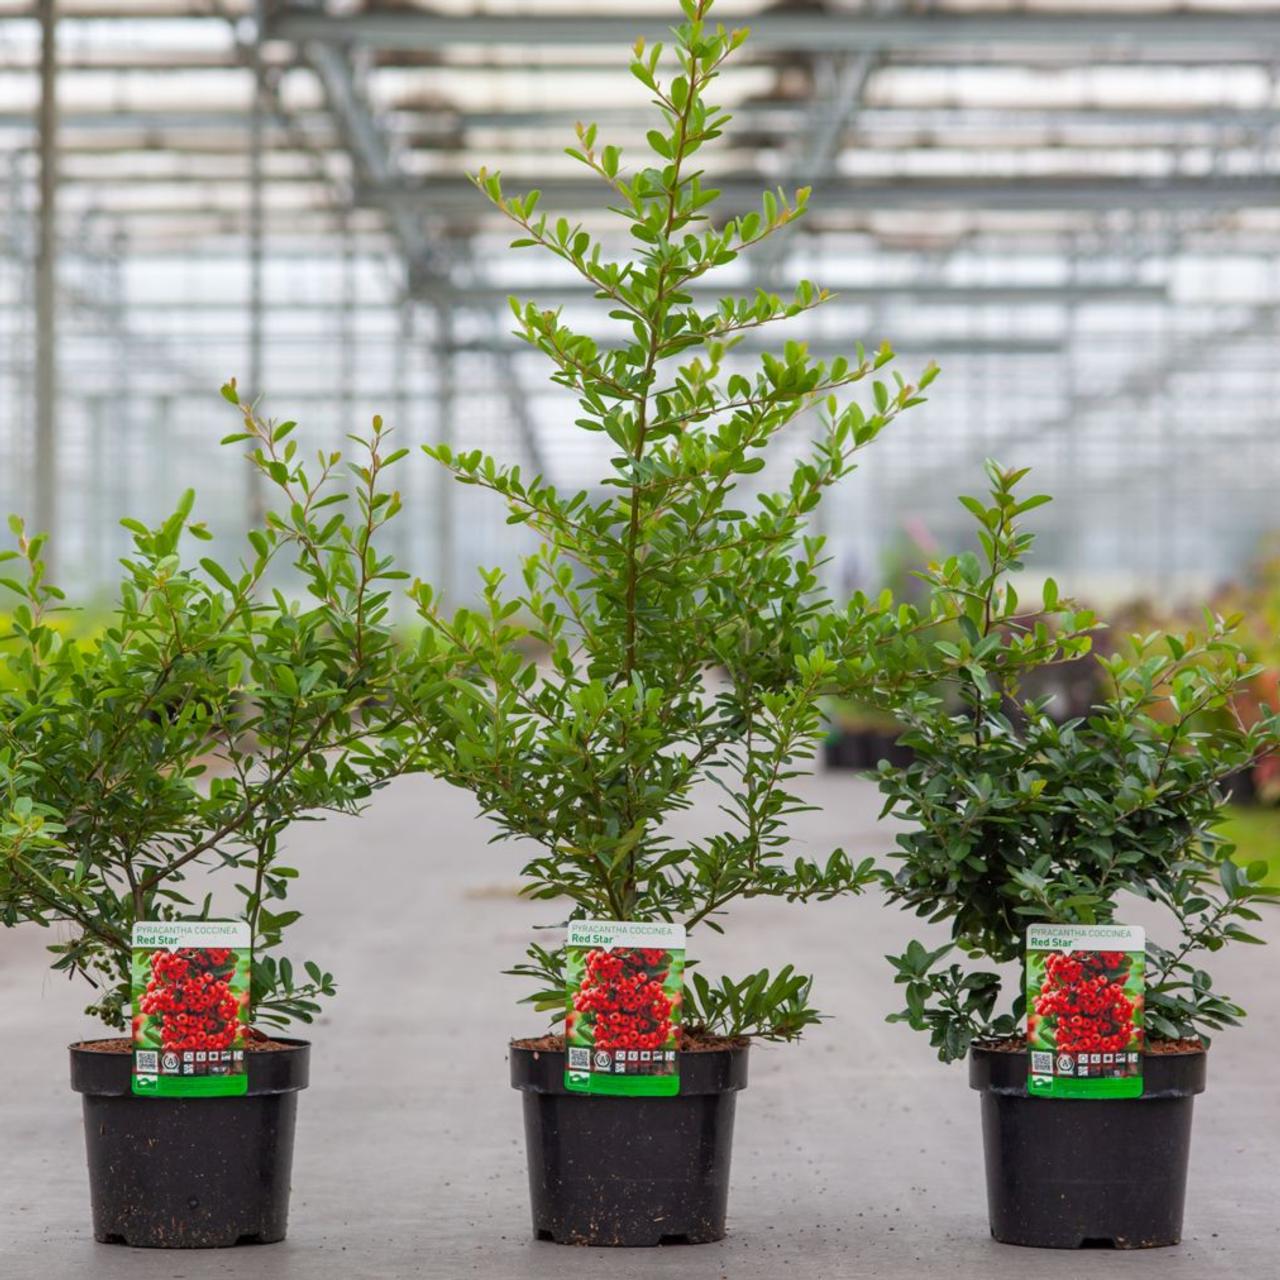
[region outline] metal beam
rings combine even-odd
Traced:
[[[909,144],[913,151],[961,150],[988,145],[988,135],[1014,134],[1020,151],[1163,147],[1171,140],[1195,140],[1209,131],[1233,130],[1237,136],[1274,128],[1280,121],[1280,112],[1272,108],[1137,108],[1086,105],[1050,111],[1039,105],[1012,102],[998,107],[924,107],[907,104],[858,107],[854,137],[875,139],[879,150]],[[176,156],[244,156],[245,112],[103,111],[61,112],[62,155],[113,158],[131,153],[151,159],[159,149]],[[397,128],[413,134],[413,154],[430,156],[471,131],[503,131],[512,150],[521,140],[508,137],[513,130],[569,129],[583,112],[570,104],[556,107],[449,112],[445,117],[397,105],[385,114]],[[734,132],[751,134],[757,150],[781,145],[796,132],[798,116],[810,105],[800,101],[741,107],[733,109]],[[637,143],[651,118],[631,109],[603,107],[590,113],[596,123],[617,133],[633,129]],[[283,134],[272,138],[273,151],[287,155],[321,146],[338,152],[339,140],[318,137],[314,126],[327,123],[325,112],[297,112],[309,129],[307,148],[295,146]],[[0,128],[24,129],[30,122],[29,112],[0,110]],[[555,139],[548,138],[548,151],[559,150]],[[1229,149],[1238,149],[1244,144],[1225,140]],[[1221,150],[1225,139],[1218,137],[1211,142]],[[1025,140],[1032,129],[1043,136]],[[847,128],[839,143],[848,144]],[[620,144],[634,140],[616,136]]]
[[[53,533],[57,517],[57,343],[56,318],[57,260],[57,0],[39,0],[38,9],[41,34],[41,82],[38,116],[40,152],[38,236],[35,276],[36,344],[34,484],[33,511],[36,530]]]
[[[447,607],[453,607],[456,521],[455,517],[456,497],[454,477],[445,467],[439,465],[436,469],[434,524],[436,567],[436,589]],[[434,311],[436,348],[434,352],[438,377],[437,392],[436,444],[453,447],[455,443],[454,416],[455,412],[454,349],[454,335],[451,310],[445,305],[436,303]]]
[[[826,175],[839,150],[842,137],[848,125],[860,112],[870,77],[879,60],[875,55],[863,53],[848,56],[835,72],[831,92],[811,104],[806,144],[795,152],[789,175],[793,184],[818,181]]]
[[[304,47],[304,55],[315,72],[337,125],[351,152],[361,178],[374,183],[373,190],[393,190],[402,173],[387,138],[356,85],[346,51],[321,42],[308,42]],[[450,294],[447,269],[434,249],[413,206],[397,200],[375,200],[387,216],[404,255],[410,293],[421,290],[437,297]]]
[[[240,109],[180,110],[168,111],[156,108],[132,110],[124,109],[117,110],[108,105],[100,109],[83,108],[65,113],[60,123],[69,130],[102,130],[135,129],[149,132],[167,127],[181,131],[224,129],[230,131],[243,130],[248,111]],[[28,112],[0,110],[0,126],[13,127],[29,125],[30,117]],[[309,121],[321,117],[321,112],[303,111],[298,116]]]
[[[790,189],[823,181],[832,170],[846,130],[862,105],[871,73],[881,58],[872,52],[847,55],[843,60],[825,58],[818,63],[820,78],[830,81],[829,91],[817,94],[809,105],[806,127],[791,154],[786,185]],[[769,281],[790,247],[797,230],[793,229],[772,236],[762,245],[752,264],[753,277],[761,283]]]
[[[940,336],[924,333],[892,345],[897,356],[921,357],[1032,356],[1056,355],[1064,348],[1063,339],[1010,336]],[[478,336],[455,343],[454,354],[489,354],[501,360],[496,374],[500,382],[510,377],[510,358],[529,354],[529,348],[512,338]],[[525,433],[531,462],[545,474],[546,460],[523,412],[515,413],[514,406],[534,393],[517,385],[487,386],[486,391],[501,393],[512,407],[517,425]],[[189,333],[167,329],[164,335],[135,335],[141,340],[156,342],[183,338],[192,343],[202,343],[206,352],[221,343],[240,348],[244,336],[238,330],[212,334],[203,328]],[[811,337],[801,339],[816,358],[841,355],[852,357],[855,338]],[[296,350],[305,354],[314,352],[319,339],[315,333],[276,334],[269,345],[281,351]],[[398,338],[391,333],[375,338],[362,338],[362,349],[367,353],[392,351]],[[762,342],[736,349],[743,355],[774,349]],[[1114,348],[1116,336],[1098,338],[1110,349]]]
[[[1162,284],[1106,284],[984,285],[952,284],[944,280],[842,286],[816,271],[814,276],[835,295],[830,303],[865,306],[902,301],[915,304],[1013,307],[1075,304],[1156,303],[1176,301]],[[512,293],[548,305],[589,304],[594,301],[589,285],[532,282],[509,288],[479,282],[466,288],[467,305],[502,305]],[[171,299],[143,298],[131,301],[130,310],[136,314],[177,312],[214,314],[227,311],[242,312],[242,304],[233,300],[176,298]],[[263,306],[269,313],[332,313],[336,302],[299,299],[270,301]],[[1249,298],[1188,298],[1185,303],[1198,309],[1249,305]],[[373,315],[394,313],[396,302],[360,301],[352,304],[352,311]],[[691,293],[715,296],[734,292],[734,286],[691,288]],[[0,300],[0,314],[7,306]],[[326,256],[318,252],[304,256]]]
[[[1065,344],[1060,338],[994,337],[940,337],[916,333],[903,341],[891,343],[896,356],[1009,356],[1013,357],[1057,355]],[[478,337],[454,344],[454,351],[458,353],[480,352],[503,356],[522,354],[531,349],[513,339],[494,339]],[[852,358],[856,336],[840,338],[811,334],[798,337],[816,358],[842,355]],[[734,348],[740,355],[748,355],[775,350],[781,343],[759,340]]]
[[[248,133],[250,190],[249,195],[247,238],[249,277],[248,301],[249,395],[255,400],[265,393],[264,352],[264,297],[265,201],[264,193],[265,127],[270,104],[269,88],[261,53],[265,0],[255,0],[255,38],[249,51],[250,66],[253,76],[253,91]],[[246,484],[245,493],[247,526],[258,529],[265,519],[266,505],[263,479],[258,466],[245,467]]]
[[[1026,422],[970,445],[959,457],[949,457],[935,466],[913,471],[902,483],[914,493],[924,492],[929,485],[951,480],[977,466],[980,459],[998,450],[1009,463],[1017,459],[1008,453],[1010,446],[1033,445],[1064,432],[1078,430],[1090,415],[1104,411],[1129,419],[1166,390],[1176,376],[1221,364],[1221,352],[1242,341],[1274,336],[1280,329],[1280,304],[1252,307],[1235,324],[1207,335],[1202,333],[1179,334],[1154,361],[1131,368],[1117,385],[1068,395],[1066,409],[1048,418]],[[1184,459],[1168,450],[1168,464],[1177,465]],[[1119,438],[1116,431],[1110,432],[1111,438]]]
[[[1102,121],[1184,121],[1190,123],[1230,119],[1263,124],[1274,122],[1276,112],[1269,108],[1232,108],[1216,104],[1199,111],[1189,108],[1122,108],[1081,106],[1048,113],[1041,105],[1011,101],[1008,105],[968,108],[959,106],[923,107],[887,104],[868,109],[868,119],[889,126],[904,117],[918,117],[921,127],[940,128],[975,116],[985,121],[1004,119],[1012,123],[1067,119],[1083,123]],[[108,103],[99,108],[85,106],[64,113],[61,122],[64,130],[115,132],[134,130],[150,136],[160,129],[172,129],[180,134],[218,130],[241,132],[248,110],[232,107],[211,108],[207,111],[162,107],[116,108]],[[540,127],[559,124],[571,126],[583,112],[568,100],[562,105],[464,110],[449,109],[444,115],[412,106],[392,106],[387,113],[413,122],[414,131],[433,130],[443,138],[455,136],[458,128]],[[745,103],[732,109],[735,126],[756,132],[765,129],[771,121],[790,130],[794,117],[810,110],[813,103],[799,99],[758,104]],[[651,124],[651,116],[634,108],[603,105],[590,113],[598,124],[642,131]],[[19,129],[29,124],[30,114],[25,110],[0,109],[0,126]],[[310,125],[323,121],[324,111],[303,108],[293,111],[294,118]],[[186,140],[197,146],[199,138]]]
[[[923,13],[918,15],[790,12],[753,14],[741,24],[751,28],[750,50],[827,53],[906,49],[1005,46],[1046,46],[1053,48],[1148,51],[1154,48],[1235,49],[1254,57],[1258,45],[1274,46],[1277,36],[1275,16],[1251,11],[1146,14],[1080,13],[1031,13],[1015,10],[992,15]],[[657,40],[669,39],[670,22],[656,14],[477,14],[457,18],[426,12],[377,10],[343,16],[286,10],[270,25],[272,37],[297,42],[315,41],[389,49],[446,50],[454,46],[556,47],[629,46],[638,35]]]
[[[1191,50],[1182,55],[1158,50],[1149,55],[1132,47],[1093,52],[1073,46],[1061,51],[1039,47],[929,52],[901,52],[895,55],[895,64],[915,69],[956,71],[1050,65],[1055,70],[1092,70],[1100,65],[1177,70],[1199,69],[1207,65],[1236,68],[1270,67],[1274,61],[1264,50],[1224,49]],[[77,72],[114,73],[144,72],[159,77],[174,77],[227,70],[228,64],[223,50],[201,51],[172,45],[128,52],[87,50],[59,58],[59,73]],[[595,71],[612,64],[610,50],[603,46],[599,60],[538,58],[537,72],[559,75]],[[509,57],[472,57],[463,62],[449,64],[449,75],[484,76],[512,71]],[[39,59],[20,56],[24,51],[9,49],[0,70],[0,79],[38,75]],[[410,52],[399,58],[395,49],[379,51],[378,69],[422,70],[422,63]],[[272,60],[272,67],[288,68],[288,58]]]
[[[1028,260],[1039,263],[1060,253],[1062,233],[1032,228],[1011,239],[1006,231],[983,230],[962,235],[948,234],[943,242],[950,252],[962,247],[973,261],[1002,266]],[[1161,261],[1228,256],[1253,259],[1252,267],[1260,272],[1269,269],[1275,256],[1275,237],[1261,229],[1245,230],[1223,227],[1201,234],[1188,233],[1179,254],[1162,253]],[[146,241],[130,247],[133,259],[170,260],[186,265],[193,261],[216,262],[243,257],[241,250],[224,242],[209,242],[192,252],[185,222],[176,221],[168,226],[149,226]],[[289,238],[273,244],[272,257],[290,261],[324,258],[337,249],[338,239],[334,233],[289,227]],[[870,233],[854,232],[857,243],[845,252],[863,261],[916,263],[921,254],[894,241],[884,244],[874,243]],[[1100,249],[1090,260],[1102,276],[1112,269],[1131,271],[1132,257],[1118,258],[1111,252]],[[371,260],[380,259],[386,252],[379,241],[372,243],[374,234],[366,230],[362,253]],[[834,232],[830,242],[840,251],[839,238]],[[521,289],[545,287],[533,281]],[[501,291],[504,298],[511,289]],[[828,286],[839,288],[838,281]]]
[[[442,388],[440,412],[445,439],[452,438],[455,406],[453,328],[450,307],[462,301],[454,287],[448,261],[430,237],[412,206],[397,200],[377,201],[387,216],[405,257],[407,295],[431,299],[442,338],[437,357]],[[401,169],[387,136],[357,88],[346,51],[321,42],[306,42],[303,53],[320,80],[325,97],[352,152],[360,175],[382,186],[376,189],[393,190]],[[547,475],[546,461],[524,396],[507,361],[498,369],[498,381],[536,471]],[[444,524],[452,524],[453,487],[447,484],[439,497],[441,505],[437,527],[443,540],[440,545],[441,591],[448,595],[453,564],[452,530],[445,537]]]
[[[131,171],[124,162],[112,164],[109,172],[62,167],[60,181],[63,189],[83,190],[117,182],[135,194],[169,190],[174,200],[188,196],[190,188],[235,192],[251,184],[253,176],[237,166],[198,165],[171,172]],[[874,198],[891,207],[918,207],[946,200],[954,184],[949,179],[900,178],[874,184],[829,177],[816,179],[814,200],[833,191],[850,193],[860,204]],[[980,193],[975,202],[981,207],[1092,207],[1088,195],[1076,200],[1068,194],[1055,201],[1051,179],[994,177],[989,185],[990,194]],[[331,185],[330,179],[299,172],[268,173],[268,184],[281,192],[304,197],[309,189]],[[997,148],[998,144],[989,139],[980,145],[905,148],[899,154],[910,152],[922,157],[933,151],[950,153],[971,169]],[[1105,179],[1122,191],[1117,200],[1124,206],[1140,199],[1143,208],[1160,193],[1159,189],[1148,195],[1143,187],[1153,180],[1136,176],[1131,179]],[[1197,143],[1184,139],[1178,145],[1212,149],[1219,163],[1230,163],[1232,159],[1251,160],[1257,155],[1255,145],[1220,147],[1206,139]],[[1174,144],[1145,144],[1140,147],[1102,143],[1068,150],[1102,154],[1118,150],[1141,151],[1145,156],[1164,158]],[[753,192],[756,200],[771,180],[763,173],[730,194],[749,203]],[[1057,148],[1036,146],[1000,148],[1005,156],[1015,157],[1019,165],[1025,156],[1051,153]],[[379,207],[387,188],[364,185],[359,192],[367,207]],[[1211,178],[1188,180],[1184,193],[1175,189],[1172,198],[1201,201],[1192,183],[1210,184]],[[927,182],[938,185],[939,193],[919,195],[915,188]],[[529,178],[526,185],[539,185],[540,190],[558,190],[552,180],[542,183]],[[1261,202],[1260,194],[1246,190],[1246,200]],[[1270,179],[1275,189],[1280,190],[1280,169]],[[805,184],[783,181],[784,191]],[[600,206],[600,187],[596,187],[593,205]],[[1084,175],[1078,181],[1087,185],[1097,180]],[[892,193],[901,184],[905,193],[899,198]],[[430,178],[430,191],[437,190],[436,179]],[[1016,186],[1029,186],[1025,194],[1020,194]],[[418,192],[418,186],[407,186],[407,193]],[[235,159],[248,157],[240,151]],[[1123,191],[1128,184],[1137,190]]]
[[[1276,207],[1279,175],[1240,177],[1223,176],[1121,179],[1089,176],[1050,178],[1041,177],[943,180],[907,178],[876,182],[829,176],[817,186],[810,207],[814,217],[836,212],[875,212],[884,210],[1019,211],[1096,211],[1114,209],[1223,209]],[[422,188],[406,186],[362,192],[365,199],[374,204],[390,201],[451,214],[477,215],[486,208],[469,180],[441,176]],[[603,203],[600,183],[587,180],[509,176],[505,185],[512,193],[536,185],[542,192],[544,206],[557,203],[579,208]],[[752,175],[710,175],[729,208],[742,209],[757,205],[765,179]]]
[[[427,233],[414,208],[397,199],[377,203],[387,215],[405,258],[407,295],[431,299],[442,336],[442,349],[437,353],[442,388],[440,412],[446,438],[452,437],[455,404],[453,326],[449,308],[462,301],[453,285],[448,261]],[[353,154],[360,175],[391,191],[401,175],[398,160],[386,135],[356,85],[347,51],[317,41],[304,44],[304,55],[319,78],[326,100]],[[507,401],[535,470],[548,475],[546,461],[524,396],[507,361],[498,370],[499,387]],[[440,564],[444,577],[440,590],[448,594],[453,564],[452,533],[440,546]],[[452,521],[453,487],[448,484],[442,492],[438,530]]]

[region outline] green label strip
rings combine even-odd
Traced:
[[[135,1072],[132,1091],[135,1095],[172,1098],[177,1097],[205,1098],[210,1097],[244,1096],[248,1091],[248,1080],[245,1074],[222,1076],[189,1077],[158,1075],[139,1075]]]
[[[678,1096],[680,1089],[679,1076],[619,1076],[596,1072],[580,1073],[566,1071],[565,1085],[570,1091],[607,1096],[634,1097],[647,1096]]]
[[[1059,1076],[1051,1077],[1041,1077],[1031,1076],[1028,1080],[1028,1093],[1034,1096],[1082,1099],[1117,1098],[1132,1098],[1141,1097],[1143,1093],[1143,1081],[1141,1076],[1122,1078],[1077,1079]]]

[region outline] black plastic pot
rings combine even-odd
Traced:
[[[131,1055],[70,1046],[72,1089],[82,1094],[95,1240],[154,1248],[206,1248],[281,1241],[286,1235],[298,1091],[308,1085],[310,1045],[302,1040],[279,1040],[291,1048],[247,1054],[248,1094],[239,1097],[183,1098],[135,1097],[131,1092]]]
[[[564,1088],[564,1052],[546,1052],[511,1046],[511,1086],[522,1091],[534,1235],[539,1239],[574,1245],[631,1246],[713,1242],[724,1238],[736,1093],[747,1084],[747,1047],[679,1056],[681,1093],[677,1096],[648,1098],[612,1097],[571,1093]]]
[[[970,1055],[970,1086],[982,1093],[982,1120],[991,1235],[1003,1243],[1046,1248],[1111,1247],[1129,1249],[1176,1245],[1181,1238],[1194,1095],[1205,1089],[1206,1053],[1145,1055],[1143,1096],[1129,1099],[1048,1099],[1027,1096],[1028,1055],[977,1048]]]

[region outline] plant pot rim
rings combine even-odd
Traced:
[[[128,1036],[113,1037],[103,1036],[90,1040],[81,1040],[72,1042],[67,1046],[69,1050],[95,1054],[116,1054],[120,1051],[95,1048],[91,1047],[108,1041],[116,1043],[131,1043]],[[288,1052],[305,1047],[309,1048],[313,1042],[299,1038],[273,1035],[269,1037],[271,1043],[288,1046],[288,1050],[273,1050],[269,1052]]]
[[[308,1087],[311,1041],[289,1037],[272,1037],[275,1042],[288,1048],[246,1054],[248,1073],[248,1091],[246,1096],[259,1096],[295,1092]],[[132,1096],[132,1054],[86,1047],[96,1041],[79,1041],[69,1044],[71,1089],[75,1092],[97,1096]],[[163,1101],[200,1103],[237,1100],[232,1097],[225,1099],[141,1099],[149,1106]]]
[[[680,1054],[678,1058],[680,1092],[675,1097],[739,1091],[747,1087],[749,1043],[722,1049]],[[570,1096],[596,1101],[610,1100],[601,1095],[583,1094],[568,1090],[564,1085],[565,1051],[523,1048],[513,1042],[508,1044],[511,1087],[524,1092]],[[628,1103],[639,1101],[663,1103],[669,1098],[624,1099]]]
[[[1079,1104],[1125,1104],[1169,1098],[1187,1097],[1203,1092],[1206,1086],[1208,1052],[1203,1046],[1199,1049],[1168,1053],[1143,1053],[1143,1094],[1134,1098],[1108,1099],[1034,1099],[1037,1105],[1061,1100],[1072,1106]],[[1028,1098],[1026,1083],[1029,1070],[1029,1050],[998,1050],[972,1045],[969,1057],[969,1088],[982,1092]]]
[[[1154,1053],[1145,1048],[1141,1051],[1144,1061],[1162,1058],[1195,1058],[1207,1056],[1209,1049],[1202,1044],[1195,1048]],[[974,1042],[969,1049],[972,1056],[978,1054],[1013,1058],[1024,1057],[1030,1052],[1025,1048],[1010,1049],[1006,1048],[995,1048],[988,1044]]]

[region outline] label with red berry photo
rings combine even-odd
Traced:
[[[567,929],[565,966],[567,990],[565,1087],[573,1091],[618,1096],[672,1096],[679,1093],[678,1043],[686,935],[682,926],[658,922],[583,921],[570,922]]]
[[[1145,933],[1143,928],[1119,925],[1034,925],[1027,930],[1026,976],[1027,1038],[1029,1056],[1028,1092],[1031,1096],[1085,1099],[1138,1097],[1143,1093],[1142,1065],[1144,1006]]]
[[[248,923],[216,921],[163,921],[134,923],[132,938],[133,1063],[132,1092],[137,1095],[167,1097],[203,1097],[244,1095],[248,1090],[245,1038],[251,967],[251,941]]]

